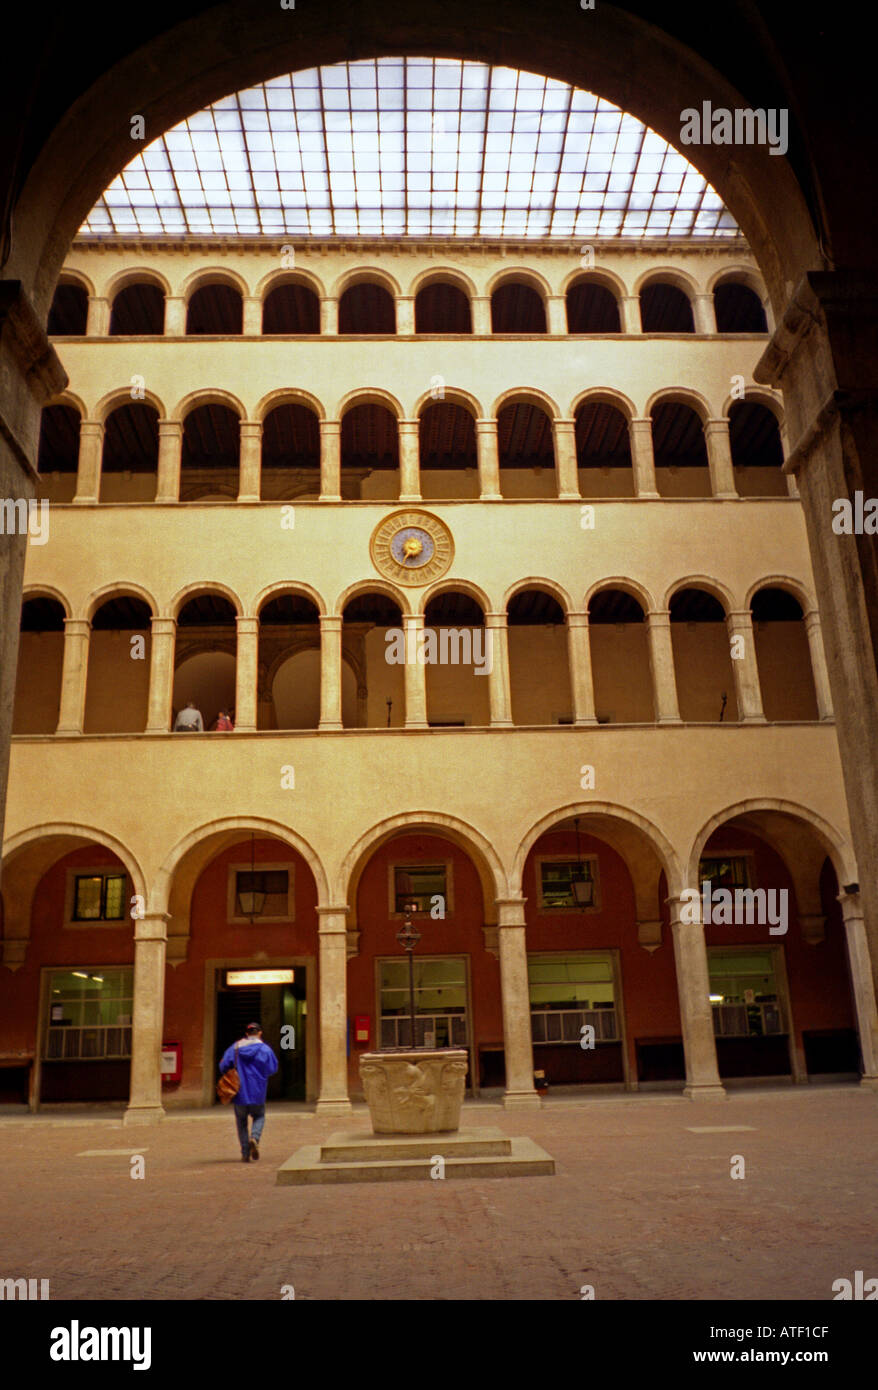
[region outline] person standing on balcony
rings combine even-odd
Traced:
[[[179,712],[175,720],[174,731],[204,731],[204,726],[201,713],[192,701],[188,701],[184,709]]]

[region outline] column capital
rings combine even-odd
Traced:
[[[319,419],[319,432],[327,434],[340,433],[341,429],[341,420],[333,419]]]
[[[241,419],[239,423],[241,437],[260,438],[263,430],[263,423],[259,421]]]
[[[141,918],[134,919],[134,942],[167,941],[167,925],[170,920],[170,914],[166,913],[148,912]]]
[[[158,431],[160,436],[182,438],[183,428],[183,422],[179,420],[162,419],[158,423]]]
[[[651,432],[653,421],[650,415],[645,417],[631,417],[629,421],[629,428],[649,429]]]
[[[837,899],[840,903],[844,920],[862,920],[864,916],[858,884],[855,891],[851,892],[843,890],[837,895]]]
[[[347,939],[347,916],[350,910],[347,904],[337,905],[318,905],[316,909],[319,920],[318,935],[323,936],[335,935]]]
[[[95,438],[101,437],[104,430],[104,421],[84,419],[80,423],[80,437],[85,436],[89,436]]]
[[[475,423],[476,432],[489,433],[487,432],[496,433],[498,429],[498,422],[496,417],[487,417],[483,418],[476,418]]]
[[[494,612],[485,611],[484,616],[485,626],[497,629],[508,627],[508,616],[506,611]]]
[[[176,618],[156,615],[151,616],[151,631],[153,636],[173,636],[176,634],[177,622]]]
[[[523,896],[504,898],[497,898],[495,902],[498,913],[498,925],[500,929],[508,927],[522,927],[526,926],[525,917],[525,906],[527,899]]]
[[[646,613],[647,622],[656,625],[669,626],[671,619],[670,609],[649,609]]]
[[[568,627],[589,628],[589,614],[587,609],[582,611],[571,611],[567,613],[566,620]]]
[[[723,417],[710,417],[703,422],[703,429],[706,434],[716,433],[721,431],[728,432],[729,426],[729,422],[727,418]]]
[[[401,434],[402,433],[414,434],[418,432],[420,423],[418,419],[401,418],[397,420],[397,426]]]
[[[250,616],[236,616],[236,625],[238,634],[246,636],[257,636],[259,632],[259,618]]]
[[[74,637],[81,636],[88,636],[91,630],[91,624],[88,619],[75,617],[68,617],[63,620],[65,633]]]
[[[727,622],[743,626],[752,626],[753,621],[751,609],[731,609],[726,613]]]
[[[319,623],[322,629],[329,631],[341,631],[343,628],[343,615],[339,614],[319,614]]]

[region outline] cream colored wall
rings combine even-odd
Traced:
[[[807,636],[802,621],[754,624],[754,634],[761,690],[766,717],[770,719],[817,719],[817,709]]]
[[[20,637],[13,722],[13,734],[54,733],[58,721],[64,639],[64,632],[23,632]]]
[[[651,723],[655,718],[646,626],[646,622],[637,624],[590,624],[590,634],[596,717],[601,721],[608,720],[613,723]]]
[[[146,726],[147,703],[151,646],[150,631],[100,631],[91,632],[86,697],[84,732],[142,732]],[[142,638],[143,658],[134,659],[130,653],[141,650],[141,644],[132,647],[131,638]]]
[[[568,670],[567,633],[565,626],[510,626],[508,640],[513,722],[520,725],[555,724],[561,718],[572,718],[572,705]]]
[[[681,718],[690,721],[719,721],[722,705],[722,693],[728,695],[722,719],[734,722],[738,719],[737,704],[728,630],[724,622],[708,622],[690,623],[678,622],[671,625],[677,689]]]

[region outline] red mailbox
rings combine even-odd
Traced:
[[[182,1078],[182,1044],[178,1042],[163,1042],[161,1056],[161,1073],[162,1085],[180,1082]]]
[[[370,1016],[364,1015],[357,1015],[354,1020],[354,1041],[356,1046],[360,1046],[369,1047],[371,1040],[371,1021]]]

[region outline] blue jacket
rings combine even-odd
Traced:
[[[221,1075],[235,1065],[235,1050],[237,1046],[237,1069],[240,1080],[240,1088],[232,1103],[243,1105],[256,1105],[265,1103],[268,1078],[278,1070],[278,1060],[272,1049],[263,1041],[254,1037],[241,1040],[227,1049],[221,1060],[219,1068]]]

